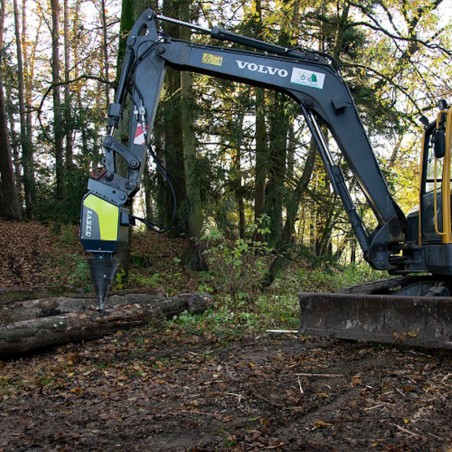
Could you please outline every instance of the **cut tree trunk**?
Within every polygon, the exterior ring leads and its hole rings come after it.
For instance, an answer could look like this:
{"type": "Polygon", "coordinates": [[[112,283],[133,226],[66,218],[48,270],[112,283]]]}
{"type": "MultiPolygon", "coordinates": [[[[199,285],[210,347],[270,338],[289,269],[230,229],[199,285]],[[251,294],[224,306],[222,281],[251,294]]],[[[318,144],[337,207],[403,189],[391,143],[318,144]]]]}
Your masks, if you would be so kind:
{"type": "Polygon", "coordinates": [[[78,342],[98,338],[121,330],[146,324],[155,317],[170,318],[185,311],[195,314],[202,313],[213,303],[211,299],[207,294],[191,293],[169,297],[152,294],[130,294],[112,295],[108,298],[106,310],[101,314],[97,309],[95,298],[78,298],[60,297],[47,299],[20,301],[9,303],[0,309],[0,357],[11,357],[23,353],[72,342],[78,342]]]}

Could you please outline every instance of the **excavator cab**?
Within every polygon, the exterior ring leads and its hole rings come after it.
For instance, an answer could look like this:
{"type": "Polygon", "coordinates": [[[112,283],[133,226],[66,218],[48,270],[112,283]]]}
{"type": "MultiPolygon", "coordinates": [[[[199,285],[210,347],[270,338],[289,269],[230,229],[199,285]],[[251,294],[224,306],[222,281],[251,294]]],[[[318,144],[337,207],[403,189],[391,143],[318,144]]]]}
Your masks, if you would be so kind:
{"type": "Polygon", "coordinates": [[[437,119],[427,127],[424,133],[421,166],[420,211],[418,241],[425,251],[425,260],[428,270],[436,274],[451,274],[452,264],[451,185],[451,153],[452,131],[452,108],[448,109],[444,101],[441,101],[437,119]]]}

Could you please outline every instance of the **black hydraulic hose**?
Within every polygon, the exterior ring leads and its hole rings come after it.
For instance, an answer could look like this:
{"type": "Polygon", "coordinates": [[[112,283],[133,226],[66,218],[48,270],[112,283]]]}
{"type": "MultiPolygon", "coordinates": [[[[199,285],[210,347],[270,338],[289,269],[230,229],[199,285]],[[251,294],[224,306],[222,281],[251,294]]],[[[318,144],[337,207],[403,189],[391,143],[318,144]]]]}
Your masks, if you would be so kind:
{"type": "Polygon", "coordinates": [[[150,145],[146,145],[148,150],[155,163],[157,168],[161,173],[169,186],[171,191],[173,203],[173,209],[172,218],[168,226],[159,226],[147,219],[134,216],[129,217],[133,220],[138,220],[156,232],[163,233],[176,229],[184,225],[188,220],[191,210],[190,201],[185,192],[185,191],[175,179],[174,182],[183,190],[188,206],[187,213],[183,219],[178,224],[174,224],[176,220],[178,203],[175,188],[171,176],[163,165],[161,161],[152,149],[150,145]]]}

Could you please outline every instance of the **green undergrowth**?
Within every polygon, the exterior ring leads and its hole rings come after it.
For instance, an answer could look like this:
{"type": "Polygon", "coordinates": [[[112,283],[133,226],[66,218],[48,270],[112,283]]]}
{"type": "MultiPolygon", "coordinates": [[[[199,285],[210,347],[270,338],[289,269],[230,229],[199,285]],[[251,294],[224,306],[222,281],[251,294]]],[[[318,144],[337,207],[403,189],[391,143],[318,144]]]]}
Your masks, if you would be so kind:
{"type": "Polygon", "coordinates": [[[221,338],[228,338],[252,334],[259,334],[268,329],[285,329],[292,330],[297,328],[299,323],[298,304],[296,295],[284,296],[267,294],[257,297],[255,302],[239,303],[228,296],[216,296],[214,306],[203,314],[195,316],[185,312],[174,318],[170,323],[171,327],[177,329],[181,328],[188,334],[200,334],[206,331],[210,332],[221,338]]]}
{"type": "Polygon", "coordinates": [[[358,284],[369,280],[376,279],[377,274],[369,269],[364,265],[350,266],[340,269],[336,268],[308,269],[289,269],[283,274],[278,277],[268,289],[248,294],[242,293],[235,297],[223,292],[213,292],[214,306],[202,315],[194,316],[186,312],[178,316],[171,321],[172,328],[184,329],[187,334],[199,334],[204,331],[209,331],[221,337],[230,337],[253,333],[260,334],[269,329],[296,330],[299,325],[299,314],[298,293],[303,292],[332,292],[346,286],[358,284]]]}
{"type": "Polygon", "coordinates": [[[299,327],[299,314],[298,293],[303,292],[333,292],[347,286],[359,284],[371,280],[377,279],[383,275],[374,271],[366,264],[344,266],[326,259],[317,259],[309,255],[304,249],[300,252],[294,251],[283,259],[279,259],[283,263],[273,280],[268,284],[269,269],[279,256],[263,242],[247,242],[241,239],[227,241],[220,235],[210,234],[206,243],[206,256],[209,270],[198,276],[198,290],[213,294],[215,304],[214,308],[199,318],[194,318],[186,314],[179,316],[173,323],[191,330],[199,327],[229,332],[234,331],[238,334],[245,332],[255,332],[260,333],[268,329],[276,329],[293,330],[299,327]]]}
{"type": "Polygon", "coordinates": [[[324,265],[318,268],[298,268],[294,265],[287,271],[279,275],[272,285],[271,291],[277,293],[285,293],[294,291],[299,292],[333,292],[345,287],[360,284],[364,282],[381,278],[385,275],[372,269],[364,262],[358,265],[339,266],[335,265],[324,265]]]}
{"type": "MultiPolygon", "coordinates": [[[[210,270],[202,272],[191,271],[182,266],[181,256],[185,248],[184,242],[140,232],[133,242],[133,251],[140,258],[132,260],[128,280],[124,280],[122,269],[118,274],[114,289],[156,289],[171,295],[183,292],[205,292],[211,295],[214,302],[213,307],[203,314],[194,316],[184,312],[169,322],[168,327],[192,333],[209,331],[222,337],[238,336],[252,332],[260,333],[268,329],[297,329],[299,321],[298,293],[303,292],[333,292],[345,287],[380,278],[386,275],[373,271],[366,263],[345,266],[323,259],[318,259],[304,252],[293,252],[269,285],[267,281],[269,269],[278,255],[264,243],[241,240],[226,240],[217,230],[203,238],[204,255],[210,270]]],[[[86,291],[92,290],[87,259],[78,242],[77,228],[60,226],[55,231],[55,251],[52,258],[61,279],[67,285],[86,291]]]]}
{"type": "Polygon", "coordinates": [[[46,257],[48,264],[44,273],[44,277],[47,286],[64,287],[71,288],[76,291],[87,292],[92,291],[91,278],[87,259],[88,255],[84,253],[79,241],[78,230],[77,226],[58,223],[53,223],[50,229],[52,248],[46,252],[46,257]]]}

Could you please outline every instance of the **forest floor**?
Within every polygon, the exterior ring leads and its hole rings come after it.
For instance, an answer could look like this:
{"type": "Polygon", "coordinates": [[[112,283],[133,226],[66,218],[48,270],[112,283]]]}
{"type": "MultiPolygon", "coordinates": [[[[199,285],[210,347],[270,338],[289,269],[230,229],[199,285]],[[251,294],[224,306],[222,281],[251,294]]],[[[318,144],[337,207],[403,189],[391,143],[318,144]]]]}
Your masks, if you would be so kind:
{"type": "MultiPolygon", "coordinates": [[[[0,451],[77,450],[150,450],[154,451],[269,450],[383,450],[392,451],[419,450],[452,451],[452,357],[451,352],[415,349],[303,337],[287,334],[278,335],[245,328],[203,328],[194,324],[168,322],[116,333],[102,339],[80,344],[71,344],[36,354],[0,361],[0,451]]],[[[59,275],[47,257],[55,239],[47,225],[0,223],[0,291],[43,285],[49,275],[59,275]]],[[[166,244],[164,253],[173,245],[166,244]]]]}

